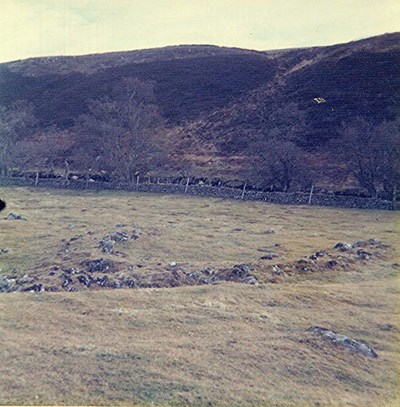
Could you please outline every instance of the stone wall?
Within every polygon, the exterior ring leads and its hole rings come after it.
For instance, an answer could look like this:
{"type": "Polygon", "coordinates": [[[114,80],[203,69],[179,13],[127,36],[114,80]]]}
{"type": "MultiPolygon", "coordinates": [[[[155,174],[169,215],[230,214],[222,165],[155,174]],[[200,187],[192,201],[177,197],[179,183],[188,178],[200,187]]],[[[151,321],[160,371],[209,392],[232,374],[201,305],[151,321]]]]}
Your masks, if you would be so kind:
{"type": "MultiPolygon", "coordinates": [[[[37,187],[54,188],[66,188],[76,190],[119,190],[154,193],[169,194],[184,194],[186,189],[186,195],[236,199],[247,201],[263,201],[278,204],[284,204],[307,205],[309,200],[309,194],[299,192],[293,193],[276,192],[254,191],[252,190],[244,192],[240,189],[221,187],[216,187],[205,185],[184,185],[172,184],[142,183],[137,185],[119,184],[95,181],[89,182],[81,180],[70,180],[67,187],[64,179],[39,179],[37,187]]],[[[355,197],[356,196],[346,196],[313,194],[310,205],[321,206],[327,206],[349,208],[389,210],[399,210],[400,206],[398,202],[395,206],[392,201],[387,201],[379,199],[355,197]]],[[[0,177],[0,186],[35,186],[35,180],[30,178],[4,177],[0,177]]]]}

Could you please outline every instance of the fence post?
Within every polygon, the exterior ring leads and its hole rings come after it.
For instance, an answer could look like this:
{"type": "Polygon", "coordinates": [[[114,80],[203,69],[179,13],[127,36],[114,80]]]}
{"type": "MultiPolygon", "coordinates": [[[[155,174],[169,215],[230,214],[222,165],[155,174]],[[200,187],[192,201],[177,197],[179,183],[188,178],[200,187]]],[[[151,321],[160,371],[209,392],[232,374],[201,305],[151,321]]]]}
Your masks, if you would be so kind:
{"type": "Polygon", "coordinates": [[[64,162],[65,166],[65,185],[67,188],[69,184],[69,180],[70,168],[69,163],[66,159],[64,162]]]}
{"type": "Polygon", "coordinates": [[[393,191],[393,210],[396,210],[396,201],[397,189],[395,184],[393,191]]]}
{"type": "Polygon", "coordinates": [[[310,193],[308,201],[308,205],[312,204],[311,203],[314,189],[314,184],[312,184],[310,193]]]}
{"type": "Polygon", "coordinates": [[[184,192],[186,195],[188,188],[189,184],[189,180],[191,179],[187,178],[186,184],[184,192]]]}
{"type": "Polygon", "coordinates": [[[246,190],[247,182],[244,183],[246,184],[244,184],[241,196],[241,199],[244,199],[245,192],[246,190]]]}
{"type": "Polygon", "coordinates": [[[35,187],[39,186],[38,185],[39,175],[38,171],[36,174],[35,183],[35,187]]]}
{"type": "Polygon", "coordinates": [[[137,176],[136,183],[136,185],[139,185],[139,176],[137,176]]]}

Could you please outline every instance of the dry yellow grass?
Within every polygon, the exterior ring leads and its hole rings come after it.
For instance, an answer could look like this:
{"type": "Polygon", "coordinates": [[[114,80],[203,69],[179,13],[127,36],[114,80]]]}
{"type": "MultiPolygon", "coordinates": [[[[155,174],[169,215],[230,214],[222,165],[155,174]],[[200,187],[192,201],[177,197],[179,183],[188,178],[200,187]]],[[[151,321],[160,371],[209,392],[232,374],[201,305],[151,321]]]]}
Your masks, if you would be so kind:
{"type": "Polygon", "coordinates": [[[195,268],[209,266],[224,266],[255,261],[265,252],[274,251],[281,256],[275,260],[295,260],[316,250],[331,246],[338,241],[352,241],[373,237],[381,239],[390,244],[396,244],[399,214],[387,211],[369,211],[327,208],[270,205],[258,202],[244,202],[228,200],[161,195],[106,192],[99,193],[17,188],[0,188],[0,194],[8,203],[7,213],[13,211],[26,217],[29,221],[1,222],[0,247],[8,247],[11,253],[3,258],[3,273],[15,268],[28,270],[61,260],[67,262],[69,258],[99,257],[104,255],[98,249],[98,241],[107,234],[117,230],[116,224],[126,225],[122,230],[140,229],[141,239],[118,247],[126,262],[143,264],[145,268],[155,268],[160,261],[164,267],[170,261],[188,264],[195,268]],[[65,254],[65,240],[82,235],[65,254]],[[266,234],[266,229],[273,229],[275,234],[266,234]],[[279,248],[273,247],[277,243],[281,244],[279,248]]]}
{"type": "MultiPolygon", "coordinates": [[[[394,406],[399,400],[399,269],[393,264],[400,260],[392,257],[373,261],[348,271],[288,278],[283,283],[255,286],[224,283],[219,285],[157,289],[109,290],[72,293],[0,294],[0,404],[150,404],[181,405],[350,406],[394,406]],[[377,359],[370,359],[333,345],[305,331],[311,325],[321,325],[367,343],[380,355],[377,359]]],[[[1,188],[0,194],[9,204],[9,209],[27,217],[28,221],[0,222],[0,246],[9,248],[10,252],[0,258],[3,272],[15,268],[21,271],[40,270],[41,265],[59,262],[72,253],[64,253],[62,240],[81,234],[85,236],[73,252],[78,258],[89,255],[99,257],[97,245],[99,237],[114,230],[117,223],[135,225],[142,233],[140,239],[121,247],[129,261],[145,263],[144,272],[160,262],[164,265],[170,261],[189,263],[194,267],[231,265],[237,263],[255,261],[261,254],[258,250],[280,242],[281,258],[294,259],[341,241],[348,241],[376,237],[396,248],[398,237],[398,214],[387,212],[280,206],[219,200],[122,193],[77,193],[62,191],[1,188]],[[273,228],[276,234],[264,234],[267,228],[273,228]]]]}

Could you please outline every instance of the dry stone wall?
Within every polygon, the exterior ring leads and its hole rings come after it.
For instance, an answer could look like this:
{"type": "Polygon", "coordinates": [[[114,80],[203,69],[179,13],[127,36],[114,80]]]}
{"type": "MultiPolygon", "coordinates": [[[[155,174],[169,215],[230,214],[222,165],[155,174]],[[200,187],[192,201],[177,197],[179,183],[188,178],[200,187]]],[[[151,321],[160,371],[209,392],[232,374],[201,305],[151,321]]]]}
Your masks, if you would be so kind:
{"type": "Polygon", "coordinates": [[[64,179],[56,179],[40,178],[36,186],[35,179],[12,177],[0,177],[0,186],[33,186],[51,188],[66,188],[76,190],[121,190],[150,193],[171,194],[183,194],[199,196],[234,199],[248,201],[261,201],[278,204],[285,204],[323,206],[366,209],[385,210],[400,210],[400,205],[392,202],[380,199],[356,197],[357,196],[340,196],[332,194],[327,195],[317,194],[313,195],[309,204],[309,194],[298,192],[294,193],[274,192],[256,191],[252,190],[244,191],[235,188],[217,187],[206,185],[194,185],[146,183],[134,184],[134,185],[95,181],[89,182],[81,180],[70,180],[67,186],[64,179]]]}

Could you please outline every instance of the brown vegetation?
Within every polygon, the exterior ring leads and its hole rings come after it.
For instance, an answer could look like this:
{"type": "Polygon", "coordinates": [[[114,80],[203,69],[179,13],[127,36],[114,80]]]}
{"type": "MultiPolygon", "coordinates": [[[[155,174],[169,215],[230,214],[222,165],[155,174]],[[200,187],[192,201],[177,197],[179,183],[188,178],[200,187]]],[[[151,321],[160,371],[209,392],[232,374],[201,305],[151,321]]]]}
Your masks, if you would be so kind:
{"type": "MultiPolygon", "coordinates": [[[[123,89],[127,80],[136,83],[136,89],[152,83],[155,97],[146,106],[145,111],[155,113],[168,130],[155,134],[153,146],[163,147],[163,141],[174,135],[173,149],[165,161],[167,169],[157,160],[156,172],[168,171],[175,174],[194,163],[198,176],[227,179],[238,178],[245,182],[248,172],[262,176],[258,183],[283,190],[300,188],[313,182],[334,191],[357,187],[357,192],[392,199],[395,185],[399,191],[396,158],[389,154],[378,158],[381,164],[373,170],[382,179],[370,181],[370,175],[354,169],[354,144],[367,162],[370,151],[360,147],[366,127],[359,124],[366,120],[372,133],[392,132],[397,114],[398,98],[399,33],[394,33],[350,43],[332,46],[264,52],[203,46],[187,46],[100,55],[32,59],[0,65],[0,104],[7,110],[17,99],[31,102],[40,127],[26,141],[13,143],[18,147],[14,160],[6,164],[17,170],[27,167],[26,153],[32,150],[32,142],[42,138],[48,128],[56,124],[58,137],[67,129],[71,139],[86,134],[87,143],[79,148],[85,156],[105,156],[89,146],[99,144],[115,150],[120,145],[127,151],[135,146],[134,137],[115,144],[105,142],[116,129],[127,130],[127,125],[99,126],[102,120],[95,119],[95,103],[102,115],[110,118],[110,101],[116,102],[115,88],[123,89]],[[287,143],[277,150],[295,151],[294,159],[277,159],[271,165],[271,155],[275,154],[277,142],[287,143]],[[90,131],[77,132],[76,122],[85,122],[83,116],[90,131]],[[383,161],[390,163],[388,168],[382,166],[383,161]],[[340,149],[333,147],[339,139],[340,149]],[[299,183],[290,173],[301,179],[299,183]]],[[[135,160],[143,163],[141,149],[136,147],[134,154],[116,154],[114,159],[101,158],[102,170],[113,176],[132,178],[132,172],[143,171],[143,164],[132,164],[135,160]],[[115,166],[122,156],[123,164],[115,166]]],[[[72,152],[67,144],[58,152],[59,167],[67,159],[72,171],[87,163],[75,156],[66,158],[72,152]]],[[[389,137],[390,151],[398,138],[398,128],[394,138],[389,137]]],[[[146,138],[155,133],[154,124],[147,127],[146,138]]],[[[96,170],[98,162],[89,159],[92,170],[96,170]]],[[[145,159],[154,164],[147,154],[145,159]]]]}

